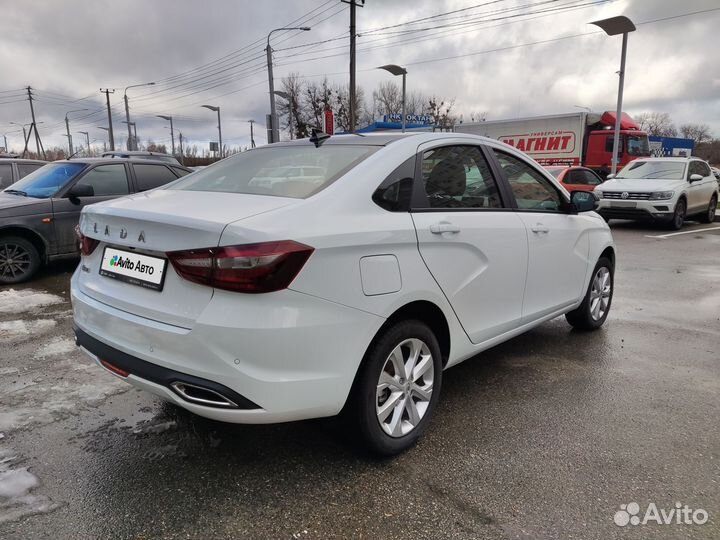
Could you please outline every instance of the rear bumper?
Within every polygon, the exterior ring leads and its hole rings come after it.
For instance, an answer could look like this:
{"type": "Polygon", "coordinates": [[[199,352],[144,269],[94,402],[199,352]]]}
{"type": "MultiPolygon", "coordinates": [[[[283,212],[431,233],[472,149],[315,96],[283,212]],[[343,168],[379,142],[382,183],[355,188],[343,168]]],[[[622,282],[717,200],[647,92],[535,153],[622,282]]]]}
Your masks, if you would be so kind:
{"type": "Polygon", "coordinates": [[[182,328],[130,314],[99,302],[78,290],[76,274],[73,278],[71,294],[78,344],[96,361],[104,360],[130,373],[124,380],[202,416],[222,421],[241,423],[272,423],[335,415],[342,409],[367,346],[384,321],[381,317],[291,290],[263,295],[246,295],[217,291],[191,329],[182,328]],[[208,406],[190,402],[172,387],[173,380],[209,389],[229,398],[237,407],[208,406]]]}

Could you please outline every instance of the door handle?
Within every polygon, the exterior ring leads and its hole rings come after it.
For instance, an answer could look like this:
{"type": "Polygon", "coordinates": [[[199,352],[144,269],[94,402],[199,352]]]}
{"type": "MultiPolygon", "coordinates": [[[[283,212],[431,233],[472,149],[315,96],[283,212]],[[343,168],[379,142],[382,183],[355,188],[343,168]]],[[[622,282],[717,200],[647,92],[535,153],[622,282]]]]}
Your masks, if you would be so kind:
{"type": "Polygon", "coordinates": [[[550,233],[549,232],[549,228],[538,222],[535,226],[531,227],[531,231],[535,233],[542,234],[550,233]]]}
{"type": "Polygon", "coordinates": [[[440,222],[431,225],[430,228],[431,233],[437,234],[448,233],[459,233],[460,229],[458,226],[448,222],[440,222]]]}

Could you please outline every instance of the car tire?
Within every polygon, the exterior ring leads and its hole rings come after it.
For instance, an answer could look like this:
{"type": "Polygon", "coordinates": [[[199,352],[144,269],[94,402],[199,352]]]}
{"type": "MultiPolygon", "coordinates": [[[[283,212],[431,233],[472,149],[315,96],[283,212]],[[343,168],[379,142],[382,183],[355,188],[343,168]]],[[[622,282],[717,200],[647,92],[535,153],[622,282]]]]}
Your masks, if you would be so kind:
{"type": "Polygon", "coordinates": [[[15,236],[5,236],[0,238],[0,284],[6,285],[19,283],[30,279],[37,272],[41,265],[41,259],[37,248],[29,241],[23,237],[15,236]]]}
{"type": "Polygon", "coordinates": [[[672,230],[680,230],[683,226],[686,215],[687,209],[687,204],[684,198],[680,198],[676,204],[674,212],[671,220],[669,223],[669,228],[672,230]]]}
{"type": "Polygon", "coordinates": [[[703,214],[699,216],[699,220],[703,223],[710,223],[714,222],[716,213],[717,205],[718,200],[716,195],[712,195],[708,208],[703,214]]]}
{"type": "Polygon", "coordinates": [[[439,344],[434,334],[425,323],[415,320],[405,320],[397,323],[384,330],[372,343],[365,356],[353,388],[348,410],[355,433],[370,452],[384,456],[395,455],[412,446],[425,431],[440,395],[442,376],[442,362],[439,344]],[[411,356],[417,352],[414,368],[409,363],[411,356]],[[408,366],[412,375],[407,377],[408,366]]]}
{"type": "Polygon", "coordinates": [[[604,323],[610,311],[614,289],[614,269],[611,261],[605,257],[601,257],[595,267],[585,296],[579,307],[565,315],[569,324],[579,330],[594,330],[600,328],[604,323]]]}

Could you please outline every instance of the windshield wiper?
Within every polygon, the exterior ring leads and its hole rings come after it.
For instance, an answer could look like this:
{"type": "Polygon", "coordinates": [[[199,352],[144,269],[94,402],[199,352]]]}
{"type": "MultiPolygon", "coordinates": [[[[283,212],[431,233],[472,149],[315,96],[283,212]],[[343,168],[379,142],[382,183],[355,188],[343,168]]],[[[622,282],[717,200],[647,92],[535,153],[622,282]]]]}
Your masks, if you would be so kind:
{"type": "Polygon", "coordinates": [[[21,190],[11,189],[7,189],[2,192],[15,194],[27,197],[28,196],[27,192],[21,190]]]}

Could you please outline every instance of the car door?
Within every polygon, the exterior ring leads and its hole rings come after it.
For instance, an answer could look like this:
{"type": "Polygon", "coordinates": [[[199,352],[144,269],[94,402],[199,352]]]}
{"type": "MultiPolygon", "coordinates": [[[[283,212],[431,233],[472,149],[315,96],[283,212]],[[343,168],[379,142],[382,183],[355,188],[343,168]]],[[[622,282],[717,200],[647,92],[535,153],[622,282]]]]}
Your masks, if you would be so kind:
{"type": "Polygon", "coordinates": [[[8,187],[14,183],[13,172],[13,167],[12,163],[0,163],[0,190],[4,189],[8,187]]]}
{"type": "Polygon", "coordinates": [[[502,173],[509,185],[513,194],[516,215],[523,221],[527,232],[528,250],[528,268],[522,315],[523,323],[533,321],[571,305],[579,300],[584,292],[584,283],[588,268],[589,242],[587,231],[594,217],[570,214],[566,211],[568,199],[538,168],[519,156],[494,148],[493,154],[502,173]]]}
{"type": "Polygon", "coordinates": [[[703,180],[694,183],[692,184],[697,184],[697,190],[698,202],[697,211],[704,211],[708,206],[710,200],[717,188],[717,183],[708,164],[702,161],[696,161],[697,167],[697,174],[703,175],[703,180]]]}
{"type": "Polygon", "coordinates": [[[486,153],[481,146],[467,145],[437,145],[428,144],[420,146],[411,213],[417,234],[421,257],[451,305],[467,335],[473,343],[480,343],[513,329],[520,324],[527,267],[527,235],[522,221],[504,202],[503,194],[488,164],[486,153]]]}
{"type": "Polygon", "coordinates": [[[60,196],[52,199],[54,217],[55,231],[58,247],[58,253],[63,254],[77,252],[77,243],[74,230],[79,220],[80,212],[84,206],[95,203],[119,197],[130,193],[126,163],[113,163],[111,164],[101,164],[87,170],[74,182],[65,189],[60,196]],[[94,192],[93,196],[77,198],[71,198],[67,196],[73,186],[80,184],[91,186],[94,192]]]}

